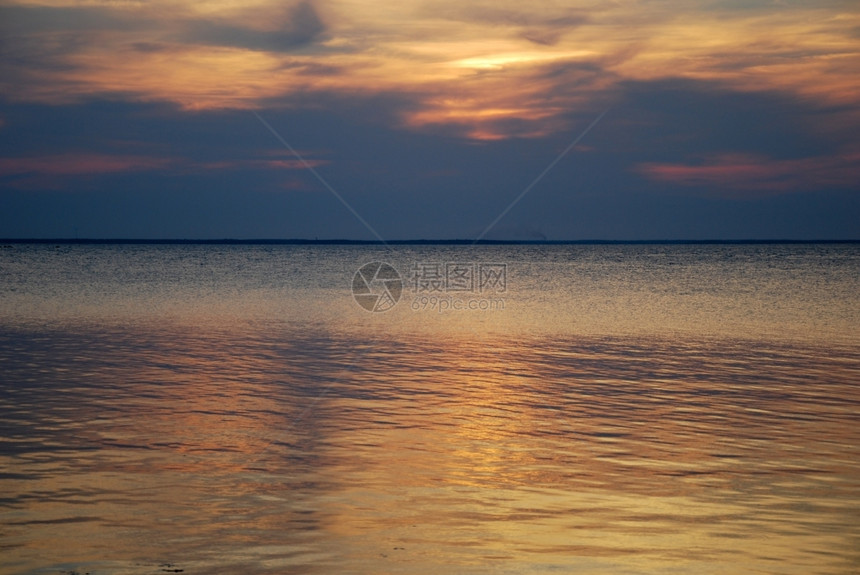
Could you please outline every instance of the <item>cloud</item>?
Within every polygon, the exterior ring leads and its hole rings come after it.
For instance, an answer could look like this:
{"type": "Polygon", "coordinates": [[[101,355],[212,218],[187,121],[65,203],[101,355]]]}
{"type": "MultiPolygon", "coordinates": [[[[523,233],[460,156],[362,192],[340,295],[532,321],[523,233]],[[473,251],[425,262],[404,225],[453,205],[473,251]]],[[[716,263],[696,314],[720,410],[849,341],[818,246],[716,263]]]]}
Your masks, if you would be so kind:
{"type": "Polygon", "coordinates": [[[236,160],[209,162],[182,162],[182,166],[187,170],[202,171],[229,170],[264,169],[275,170],[305,170],[309,167],[315,168],[328,164],[328,161],[322,160],[309,159],[305,158],[304,161],[293,159],[263,160],[236,160]]]}
{"type": "Polygon", "coordinates": [[[469,76],[441,83],[420,97],[420,104],[403,113],[404,124],[415,129],[442,129],[474,140],[494,140],[515,137],[537,138],[572,129],[571,118],[579,118],[582,114],[595,115],[611,103],[615,80],[612,75],[603,71],[598,58],[588,53],[572,53],[541,61],[526,52],[494,59],[456,62],[456,66],[472,65],[469,76]]]}
{"type": "MultiPolygon", "coordinates": [[[[0,158],[29,158],[31,171],[60,155],[107,155],[167,162],[159,169],[145,169],[153,161],[133,161],[126,171],[49,176],[16,168],[0,179],[0,228],[6,237],[68,237],[73,223],[85,237],[204,237],[369,237],[359,222],[247,111],[214,110],[191,114],[168,104],[100,100],[74,106],[4,104],[0,111],[7,120],[0,139],[0,158]]],[[[777,162],[787,159],[849,157],[857,132],[846,125],[842,137],[808,131],[822,123],[823,111],[835,117],[839,112],[781,94],[735,93],[706,81],[656,81],[625,84],[608,114],[581,143],[591,151],[571,150],[493,230],[505,237],[567,239],[741,238],[760,237],[856,238],[860,195],[844,189],[786,193],[676,184],[631,171],[638,164],[698,166],[777,162]],[[743,150],[743,157],[729,157],[730,150],[743,150]]],[[[555,159],[596,116],[576,109],[588,101],[541,120],[501,116],[480,123],[492,136],[526,132],[545,121],[547,131],[567,122],[569,130],[539,138],[499,138],[476,143],[458,138],[472,125],[440,123],[404,130],[395,121],[419,110],[416,94],[349,95],[305,93],[306,102],[273,105],[262,114],[383,237],[475,237],[555,159]]],[[[551,62],[538,70],[529,68],[475,75],[475,81],[502,81],[512,71],[535,82],[535,99],[522,98],[523,106],[548,107],[564,98],[591,96],[576,93],[577,82],[588,88],[585,63],[551,62]],[[539,94],[542,81],[569,87],[561,94],[539,94]]],[[[442,90],[421,97],[444,97],[442,90]]],[[[499,106],[507,97],[500,88],[499,106]]]]}
{"type": "Polygon", "coordinates": [[[594,9],[587,11],[583,9],[539,3],[534,3],[525,11],[521,3],[496,1],[463,3],[461,2],[437,1],[424,4],[422,13],[427,17],[439,17],[472,25],[489,26],[504,30],[512,36],[522,38],[539,45],[552,46],[556,44],[569,32],[588,23],[591,19],[590,14],[599,11],[594,9]]]}
{"type": "Polygon", "coordinates": [[[0,176],[13,176],[29,174],[38,174],[58,176],[92,175],[122,172],[153,170],[165,168],[172,163],[171,159],[146,156],[124,155],[113,155],[93,153],[65,153],[47,156],[14,158],[0,158],[0,176]]]}
{"type": "Polygon", "coordinates": [[[710,157],[697,164],[663,163],[641,163],[635,168],[639,173],[654,181],[690,187],[704,188],[717,194],[734,196],[789,193],[787,192],[808,192],[826,189],[856,189],[860,180],[860,153],[787,159],[776,159],[746,154],[726,154],[710,157]]]}
{"type": "Polygon", "coordinates": [[[184,158],[171,158],[152,156],[68,152],[69,153],[41,156],[14,158],[0,158],[0,177],[5,178],[25,176],[96,176],[100,175],[159,170],[171,170],[178,173],[211,172],[226,170],[306,170],[308,166],[316,168],[327,164],[325,160],[307,159],[303,162],[295,159],[249,159],[214,161],[197,161],[184,158]]]}
{"type": "Polygon", "coordinates": [[[506,0],[467,3],[439,0],[410,3],[380,0],[371,7],[357,0],[330,0],[324,3],[274,1],[199,3],[159,0],[149,3],[108,3],[79,8],[9,5],[0,47],[0,93],[9,100],[59,105],[99,98],[172,103],[187,111],[306,106],[325,95],[352,97],[397,95],[411,100],[400,119],[400,126],[415,131],[445,130],[473,140],[535,137],[568,130],[567,117],[591,111],[623,82],[649,82],[680,78],[711,83],[736,92],[781,92],[817,103],[842,106],[858,117],[856,94],[860,92],[860,47],[857,40],[860,12],[841,2],[778,6],[762,1],[750,3],[622,2],[603,3],[585,10],[551,2],[518,3],[506,0]]]}
{"type": "Polygon", "coordinates": [[[89,6],[69,6],[23,5],[7,4],[0,7],[0,28],[5,36],[14,36],[34,34],[56,33],[91,32],[95,30],[118,30],[127,31],[146,27],[146,23],[140,19],[136,20],[128,17],[128,12],[103,7],[89,6]]]}
{"type": "Polygon", "coordinates": [[[79,182],[81,178],[125,173],[152,172],[166,168],[173,164],[172,160],[158,157],[135,155],[114,155],[95,153],[78,153],[70,152],[51,155],[24,157],[0,158],[0,182],[3,186],[24,190],[61,190],[67,188],[71,178],[79,182]]]}
{"type": "Polygon", "coordinates": [[[186,22],[180,34],[181,40],[188,43],[235,47],[258,51],[289,52],[317,41],[322,37],[325,27],[312,2],[304,1],[288,8],[284,17],[272,15],[274,21],[284,21],[273,30],[251,28],[209,20],[199,19],[186,22]]]}

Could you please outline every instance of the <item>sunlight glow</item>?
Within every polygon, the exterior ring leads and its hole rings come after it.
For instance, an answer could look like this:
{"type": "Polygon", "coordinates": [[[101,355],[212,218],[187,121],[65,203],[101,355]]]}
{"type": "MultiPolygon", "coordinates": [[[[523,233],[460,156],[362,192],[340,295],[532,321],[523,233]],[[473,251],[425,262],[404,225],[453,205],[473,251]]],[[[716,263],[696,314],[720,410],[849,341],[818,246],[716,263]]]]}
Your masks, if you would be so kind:
{"type": "Polygon", "coordinates": [[[471,57],[453,62],[452,66],[460,68],[467,68],[500,70],[509,65],[514,65],[533,64],[573,58],[581,58],[595,55],[594,51],[581,50],[581,51],[558,53],[551,53],[547,54],[534,52],[530,53],[522,53],[500,54],[488,56],[471,57]]]}

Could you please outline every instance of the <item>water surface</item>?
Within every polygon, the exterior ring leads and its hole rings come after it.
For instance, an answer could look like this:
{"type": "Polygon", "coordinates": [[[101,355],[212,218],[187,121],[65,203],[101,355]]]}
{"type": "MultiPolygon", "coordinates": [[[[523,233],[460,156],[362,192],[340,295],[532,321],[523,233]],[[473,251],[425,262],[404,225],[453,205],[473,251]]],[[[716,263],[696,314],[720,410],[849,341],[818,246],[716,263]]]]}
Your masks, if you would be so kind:
{"type": "Polygon", "coordinates": [[[0,570],[5,573],[332,573],[737,573],[855,573],[860,567],[860,355],[859,326],[860,247],[849,245],[507,246],[138,246],[18,245],[0,252],[0,570]],[[493,311],[414,309],[408,269],[417,262],[506,263],[506,291],[456,295],[502,299],[505,307],[493,311]],[[352,278],[362,263],[391,261],[407,282],[398,305],[383,313],[365,312],[351,297],[352,278]]]}

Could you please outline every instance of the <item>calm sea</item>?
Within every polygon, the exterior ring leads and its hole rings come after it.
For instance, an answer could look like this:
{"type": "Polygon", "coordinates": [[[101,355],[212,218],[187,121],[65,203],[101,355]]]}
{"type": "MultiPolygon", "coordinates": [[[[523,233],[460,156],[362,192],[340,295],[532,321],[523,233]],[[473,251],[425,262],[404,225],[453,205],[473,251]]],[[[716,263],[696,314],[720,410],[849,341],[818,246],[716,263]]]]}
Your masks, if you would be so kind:
{"type": "Polygon", "coordinates": [[[860,572],[860,244],[419,246],[176,245],[11,245],[0,249],[0,572],[33,574],[546,573],[848,574],[860,572]]]}

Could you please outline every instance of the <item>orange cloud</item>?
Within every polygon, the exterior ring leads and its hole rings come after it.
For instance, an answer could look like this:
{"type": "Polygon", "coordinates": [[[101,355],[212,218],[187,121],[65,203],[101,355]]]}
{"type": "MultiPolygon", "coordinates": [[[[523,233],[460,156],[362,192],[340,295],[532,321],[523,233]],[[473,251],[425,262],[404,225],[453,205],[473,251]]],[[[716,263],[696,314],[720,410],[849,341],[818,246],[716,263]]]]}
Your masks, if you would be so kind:
{"type": "Polygon", "coordinates": [[[247,160],[225,161],[197,163],[187,162],[184,164],[194,169],[207,170],[228,170],[254,168],[260,168],[285,170],[303,170],[309,167],[317,167],[328,164],[328,161],[309,159],[305,158],[303,162],[299,160],[247,160]]]}
{"type": "Polygon", "coordinates": [[[45,156],[13,158],[0,158],[0,177],[9,177],[16,178],[15,185],[20,188],[36,188],[40,186],[59,187],[63,177],[91,176],[129,172],[135,172],[169,168],[179,172],[200,172],[245,169],[293,170],[306,170],[307,166],[316,167],[327,164],[325,160],[307,159],[303,162],[295,159],[235,160],[212,162],[198,162],[180,158],[170,158],[134,155],[115,155],[92,153],[68,153],[45,156]]]}
{"type": "Polygon", "coordinates": [[[812,191],[827,188],[845,188],[856,187],[860,181],[860,153],[841,155],[779,160],[740,154],[729,154],[713,157],[700,164],[643,163],[637,167],[637,171],[652,180],[686,186],[704,187],[717,192],[733,195],[750,192],[765,193],[780,193],[800,191],[812,191]]]}
{"type": "Polygon", "coordinates": [[[48,156],[23,158],[0,158],[0,176],[11,176],[33,174],[60,176],[91,175],[133,171],[139,171],[159,169],[167,166],[172,162],[164,158],[141,156],[124,156],[88,153],[68,153],[48,156]]]}
{"type": "Polygon", "coordinates": [[[140,100],[174,102],[186,110],[256,108],[314,93],[359,94],[398,93],[414,101],[402,122],[413,129],[446,124],[473,138],[536,136],[569,128],[557,119],[595,105],[617,81],[685,78],[714,81],[738,90],[780,90],[822,103],[855,105],[860,88],[860,39],[860,9],[823,1],[809,7],[750,1],[748,5],[723,8],[716,2],[696,6],[672,0],[656,3],[623,2],[599,3],[585,9],[564,3],[495,1],[421,0],[417,2],[341,0],[180,2],[169,0],[88,3],[86,8],[65,0],[8,2],[10,13],[0,30],[16,50],[0,62],[0,93],[11,100],[63,103],[104,95],[140,100]]]}

